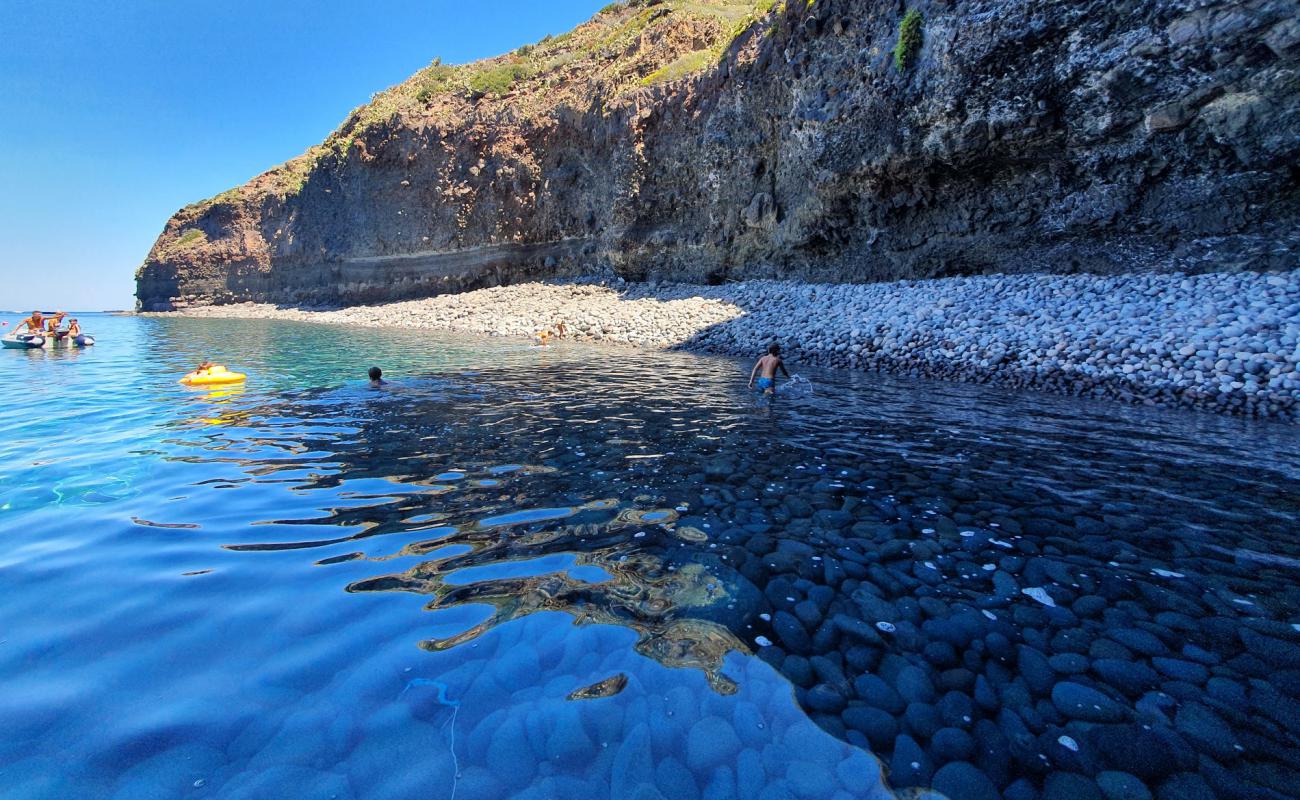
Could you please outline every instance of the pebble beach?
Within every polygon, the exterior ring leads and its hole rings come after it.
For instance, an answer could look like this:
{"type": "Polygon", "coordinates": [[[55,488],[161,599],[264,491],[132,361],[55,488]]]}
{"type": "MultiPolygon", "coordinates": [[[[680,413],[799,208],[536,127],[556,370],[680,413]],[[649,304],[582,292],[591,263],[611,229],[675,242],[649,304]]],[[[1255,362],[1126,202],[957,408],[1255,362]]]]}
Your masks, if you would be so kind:
{"type": "Polygon", "coordinates": [[[1300,419],[1300,271],[1270,273],[1136,274],[1117,276],[1000,275],[875,284],[811,284],[770,281],[741,282],[718,286],[625,283],[616,278],[519,284],[381,305],[322,310],[290,309],[261,304],[194,307],[178,313],[206,317],[286,319],[357,326],[438,329],[497,336],[529,337],[562,321],[570,338],[643,346],[755,356],[776,340],[793,368],[802,363],[1008,386],[1163,406],[1179,406],[1252,417],[1300,419]]]}

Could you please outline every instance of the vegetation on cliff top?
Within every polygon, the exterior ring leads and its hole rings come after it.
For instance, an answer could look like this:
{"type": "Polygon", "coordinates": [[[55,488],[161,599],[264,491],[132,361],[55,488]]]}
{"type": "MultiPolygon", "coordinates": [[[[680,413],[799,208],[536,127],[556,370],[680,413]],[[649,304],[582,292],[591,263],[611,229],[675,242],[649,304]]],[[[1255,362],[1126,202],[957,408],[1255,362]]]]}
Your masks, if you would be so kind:
{"type": "Polygon", "coordinates": [[[358,140],[371,130],[400,118],[425,118],[432,123],[445,125],[477,112],[505,106],[522,118],[562,105],[584,107],[643,87],[677,80],[704,70],[727,55],[736,39],[776,11],[783,13],[786,3],[775,0],[624,0],[609,4],[587,22],[572,31],[523,46],[508,55],[461,65],[446,65],[439,58],[402,83],[373,95],[370,102],[354,110],[343,124],[320,145],[235,189],[188,207],[197,213],[219,203],[259,200],[270,195],[283,199],[298,193],[321,158],[331,155],[341,161],[349,158],[358,140]]]}

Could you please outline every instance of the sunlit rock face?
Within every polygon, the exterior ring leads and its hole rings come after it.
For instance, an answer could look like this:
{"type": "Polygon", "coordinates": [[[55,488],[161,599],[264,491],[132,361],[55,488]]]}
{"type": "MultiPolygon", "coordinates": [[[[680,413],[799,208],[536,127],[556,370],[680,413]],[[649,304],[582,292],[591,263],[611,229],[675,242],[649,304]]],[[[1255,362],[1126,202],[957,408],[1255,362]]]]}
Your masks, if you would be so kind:
{"type": "Polygon", "coordinates": [[[616,7],[570,33],[492,61],[456,68],[433,65],[359,109],[320,146],[234,190],[176,212],[138,273],[137,299],[145,310],[252,300],[309,305],[393,300],[559,275],[615,272],[623,278],[707,283],[768,277],[855,282],[997,272],[1275,269],[1295,264],[1299,241],[1296,161],[1300,154],[1300,31],[1295,0],[1096,2],[1034,0],[923,2],[920,46],[900,62],[895,53],[904,4],[822,0],[769,5],[738,0],[680,3],[671,0],[616,7]]]}

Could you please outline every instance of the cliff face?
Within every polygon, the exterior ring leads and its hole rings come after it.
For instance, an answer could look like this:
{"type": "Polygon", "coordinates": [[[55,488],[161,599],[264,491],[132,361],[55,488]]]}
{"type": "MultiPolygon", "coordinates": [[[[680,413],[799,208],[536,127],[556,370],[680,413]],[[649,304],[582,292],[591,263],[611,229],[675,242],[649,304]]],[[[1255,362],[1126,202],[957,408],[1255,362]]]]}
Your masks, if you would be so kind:
{"type": "Polygon", "coordinates": [[[296,304],[369,302],[419,296],[529,278],[613,270],[626,278],[702,281],[776,277],[853,282],[991,272],[1265,269],[1296,265],[1300,248],[1300,2],[1292,0],[934,0],[909,6],[876,0],[659,1],[614,6],[575,31],[492,61],[458,67],[435,64],[356,111],[324,144],[239,188],[176,213],[138,272],[137,298],[144,309],[251,300],[296,304]]]}

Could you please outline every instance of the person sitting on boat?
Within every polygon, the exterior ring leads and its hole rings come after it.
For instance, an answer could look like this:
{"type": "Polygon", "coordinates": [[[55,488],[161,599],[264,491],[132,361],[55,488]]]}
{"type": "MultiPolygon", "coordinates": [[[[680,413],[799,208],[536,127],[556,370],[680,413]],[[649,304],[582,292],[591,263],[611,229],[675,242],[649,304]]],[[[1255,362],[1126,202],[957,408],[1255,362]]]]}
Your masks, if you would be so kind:
{"type": "Polygon", "coordinates": [[[82,331],[76,318],[71,318],[69,321],[69,327],[64,335],[74,339],[82,334],[82,331]]]}
{"type": "Polygon", "coordinates": [[[197,366],[193,372],[197,374],[205,374],[216,365],[216,363],[205,360],[197,366]]]}
{"type": "Polygon", "coordinates": [[[40,311],[33,311],[31,316],[20,322],[14,329],[15,334],[21,327],[26,326],[29,334],[41,334],[44,330],[44,318],[40,311]]]}
{"type": "Polygon", "coordinates": [[[46,335],[52,339],[57,340],[64,338],[67,335],[65,331],[59,331],[63,321],[66,316],[66,312],[58,311],[54,316],[46,319],[46,335]]]}

